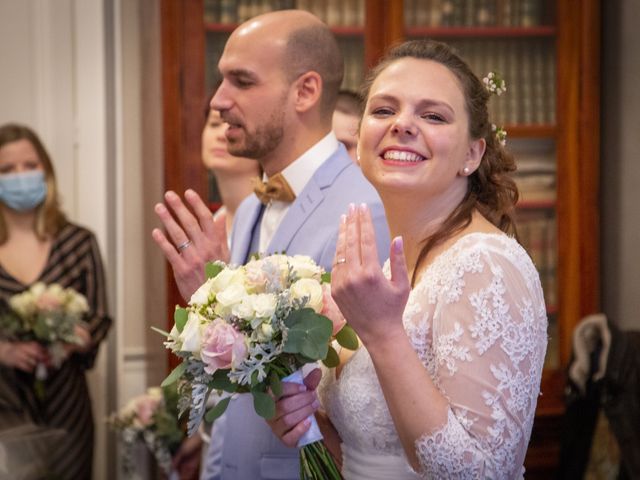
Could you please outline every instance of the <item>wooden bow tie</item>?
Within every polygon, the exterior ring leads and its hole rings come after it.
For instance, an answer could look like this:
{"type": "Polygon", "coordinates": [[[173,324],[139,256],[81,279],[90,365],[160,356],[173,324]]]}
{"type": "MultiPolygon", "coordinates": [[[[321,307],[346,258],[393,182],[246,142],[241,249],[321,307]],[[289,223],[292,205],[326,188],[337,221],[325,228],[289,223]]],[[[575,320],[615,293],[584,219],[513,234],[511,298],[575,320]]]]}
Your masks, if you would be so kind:
{"type": "Polygon", "coordinates": [[[277,173],[269,178],[265,183],[258,177],[253,178],[254,188],[254,192],[263,204],[268,204],[270,201],[275,200],[290,203],[296,198],[295,194],[286,180],[281,173],[277,173]]]}

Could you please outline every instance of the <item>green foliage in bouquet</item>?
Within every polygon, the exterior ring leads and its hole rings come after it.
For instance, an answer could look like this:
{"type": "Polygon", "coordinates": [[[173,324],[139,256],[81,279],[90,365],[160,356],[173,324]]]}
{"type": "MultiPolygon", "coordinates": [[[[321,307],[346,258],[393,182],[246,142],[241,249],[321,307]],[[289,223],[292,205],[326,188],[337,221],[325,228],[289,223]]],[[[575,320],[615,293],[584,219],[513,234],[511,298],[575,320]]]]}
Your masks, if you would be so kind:
{"type": "MultiPolygon", "coordinates": [[[[324,361],[327,366],[334,367],[339,363],[338,354],[331,344],[333,339],[344,348],[357,349],[358,341],[354,331],[347,325],[331,298],[329,286],[330,276],[308,256],[275,254],[265,257],[254,257],[244,266],[235,267],[218,262],[208,264],[205,270],[207,281],[192,295],[187,308],[176,307],[173,328],[170,333],[157,331],[166,336],[165,346],[183,360],[161,385],[177,383],[181,397],[179,409],[189,409],[188,431],[191,436],[204,417],[211,423],[224,413],[233,394],[251,393],[256,414],[268,419],[275,415],[275,398],[282,393],[282,381],[306,364],[324,361]],[[214,407],[205,412],[208,396],[214,391],[221,395],[214,407]]],[[[317,442],[304,448],[302,460],[309,459],[325,464],[330,471],[337,471],[324,445],[317,442]],[[317,457],[317,452],[323,452],[323,456],[317,457]]],[[[325,471],[311,468],[321,476],[311,478],[341,478],[332,474],[323,477],[325,471]]]]}

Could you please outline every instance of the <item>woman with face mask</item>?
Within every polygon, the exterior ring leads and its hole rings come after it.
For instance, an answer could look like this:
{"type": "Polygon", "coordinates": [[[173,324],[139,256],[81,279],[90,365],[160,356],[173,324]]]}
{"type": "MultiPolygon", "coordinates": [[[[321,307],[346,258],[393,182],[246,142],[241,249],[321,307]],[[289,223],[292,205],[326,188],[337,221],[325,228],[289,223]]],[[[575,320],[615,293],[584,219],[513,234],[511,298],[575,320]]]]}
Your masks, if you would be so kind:
{"type": "Polygon", "coordinates": [[[89,230],[69,222],[60,208],[53,166],[48,154],[36,134],[27,127],[14,124],[0,125],[0,314],[7,312],[9,299],[37,282],[72,288],[86,297],[90,309],[74,332],[80,344],[65,344],[62,363],[55,367],[47,350],[37,342],[9,341],[0,331],[0,433],[25,424],[35,424],[60,432],[60,437],[38,458],[29,459],[48,475],[68,479],[91,479],[93,447],[93,422],[90,398],[84,372],[92,367],[100,344],[112,323],[107,313],[106,292],[101,257],[95,237],[89,230]],[[44,365],[47,369],[43,387],[39,392],[35,392],[35,373],[37,365],[44,365]]]}

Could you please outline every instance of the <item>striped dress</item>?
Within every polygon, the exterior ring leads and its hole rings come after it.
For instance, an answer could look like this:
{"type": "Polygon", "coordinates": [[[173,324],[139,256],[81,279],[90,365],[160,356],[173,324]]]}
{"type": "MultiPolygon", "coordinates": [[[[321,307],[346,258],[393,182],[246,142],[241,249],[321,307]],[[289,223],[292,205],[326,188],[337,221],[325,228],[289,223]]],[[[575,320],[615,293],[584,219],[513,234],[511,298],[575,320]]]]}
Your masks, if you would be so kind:
{"type": "MultiPolygon", "coordinates": [[[[64,287],[70,287],[86,296],[89,306],[89,312],[85,319],[93,341],[93,348],[85,353],[75,353],[66,360],[58,370],[50,370],[45,383],[45,397],[39,400],[33,389],[34,377],[20,370],[0,367],[0,432],[25,422],[31,422],[52,429],[58,429],[59,437],[51,447],[47,447],[46,458],[39,460],[50,473],[52,478],[87,480],[91,478],[93,450],[93,418],[85,371],[93,366],[100,342],[104,339],[111,324],[107,311],[106,292],[102,262],[96,239],[90,231],[69,222],[59,233],[53,241],[46,265],[38,280],[47,284],[57,283],[64,287]]],[[[9,297],[28,288],[8,274],[0,264],[0,304],[6,308],[9,297]]]]}

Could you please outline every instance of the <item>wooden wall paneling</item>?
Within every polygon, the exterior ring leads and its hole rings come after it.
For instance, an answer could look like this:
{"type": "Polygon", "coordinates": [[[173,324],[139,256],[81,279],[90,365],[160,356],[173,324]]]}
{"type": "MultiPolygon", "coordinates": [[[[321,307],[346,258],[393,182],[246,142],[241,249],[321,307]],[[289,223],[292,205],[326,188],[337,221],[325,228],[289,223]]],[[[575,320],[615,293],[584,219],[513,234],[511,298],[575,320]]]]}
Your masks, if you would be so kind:
{"type": "MultiPolygon", "coordinates": [[[[201,133],[204,122],[202,111],[205,99],[205,34],[203,26],[203,4],[201,0],[161,0],[162,52],[162,78],[164,170],[164,184],[166,190],[172,190],[181,195],[190,187],[206,199],[206,172],[201,161],[201,133]]],[[[175,284],[169,264],[167,270],[167,325],[170,329],[173,324],[173,314],[176,304],[184,304],[175,284]]],[[[177,364],[177,358],[169,353],[169,363],[172,368],[177,364]]]]}
{"type": "Polygon", "coordinates": [[[593,0],[577,4],[569,0],[558,1],[558,60],[557,64],[558,82],[557,95],[558,113],[558,207],[559,269],[558,274],[559,296],[560,359],[563,366],[567,366],[571,353],[571,336],[574,328],[583,316],[597,311],[599,307],[599,191],[598,187],[599,151],[599,34],[599,1],[593,0]]]}

